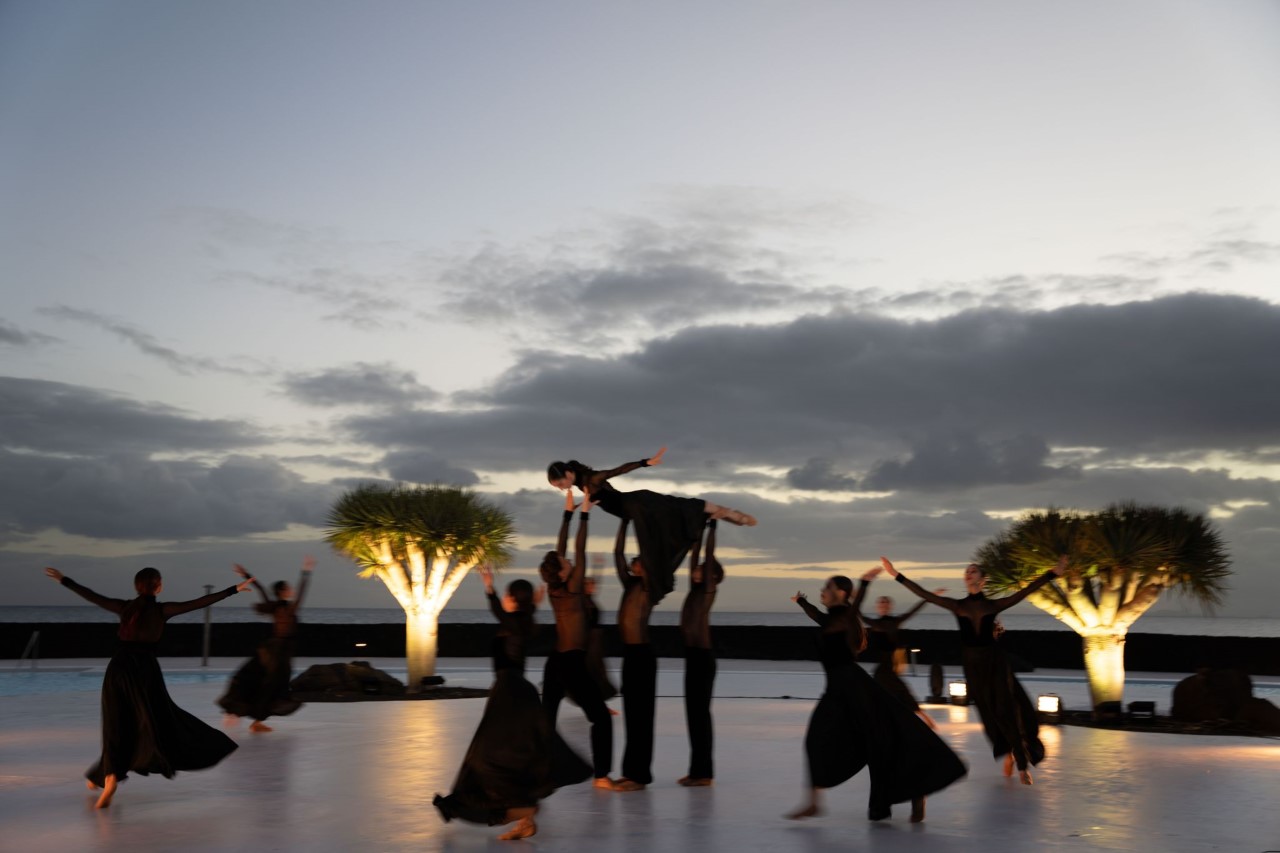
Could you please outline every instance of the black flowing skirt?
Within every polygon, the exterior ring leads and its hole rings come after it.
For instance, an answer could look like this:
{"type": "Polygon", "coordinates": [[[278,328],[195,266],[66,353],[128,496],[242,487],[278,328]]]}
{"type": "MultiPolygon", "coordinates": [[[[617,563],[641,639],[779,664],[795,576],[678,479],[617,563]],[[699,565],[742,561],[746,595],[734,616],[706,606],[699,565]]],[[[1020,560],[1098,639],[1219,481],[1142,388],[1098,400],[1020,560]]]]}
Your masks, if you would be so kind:
{"type": "Polygon", "coordinates": [[[507,809],[533,806],[560,787],[581,782],[591,777],[593,769],[568,746],[552,728],[535,687],[514,669],[502,669],[497,674],[481,718],[450,795],[435,797],[434,804],[446,822],[456,818],[477,824],[496,825],[506,822],[505,816],[507,809]]]}
{"type": "Polygon", "coordinates": [[[674,588],[674,578],[689,551],[701,536],[706,521],[705,500],[665,495],[647,489],[628,492],[619,492],[605,509],[616,515],[630,519],[635,533],[641,558],[649,581],[648,585],[652,602],[656,603],[674,588]]]}
{"type": "Polygon", "coordinates": [[[882,688],[905,704],[914,711],[919,710],[919,703],[910,689],[898,674],[896,663],[891,655],[887,660],[882,659],[877,665],[874,671],[874,679],[882,688]]]}
{"type": "Polygon", "coordinates": [[[880,687],[859,665],[848,664],[827,668],[827,686],[811,717],[805,743],[812,787],[834,788],[868,766],[871,774],[870,808],[873,812],[938,791],[963,777],[968,772],[963,762],[911,709],[880,687]]]}
{"type": "Polygon", "coordinates": [[[169,695],[156,657],[154,643],[124,643],[111,660],[105,672],[102,690],[102,755],[86,773],[86,778],[101,787],[106,775],[114,774],[120,782],[131,772],[146,775],[157,773],[171,779],[178,771],[198,770],[215,765],[238,747],[233,740],[177,706],[169,695]]]}
{"type": "Polygon", "coordinates": [[[293,640],[285,638],[272,638],[261,644],[256,652],[233,676],[226,692],[216,703],[228,713],[260,721],[272,716],[285,716],[293,713],[304,704],[292,698],[290,689],[293,640]]]}
{"type": "Polygon", "coordinates": [[[968,694],[978,709],[986,735],[991,743],[994,757],[1000,757],[1012,752],[1017,759],[1020,751],[1025,751],[1026,759],[1033,766],[1043,760],[1046,751],[1039,737],[1039,724],[1038,715],[1029,697],[1015,676],[1004,652],[998,645],[983,646],[966,646],[963,650],[963,662],[968,694]]]}

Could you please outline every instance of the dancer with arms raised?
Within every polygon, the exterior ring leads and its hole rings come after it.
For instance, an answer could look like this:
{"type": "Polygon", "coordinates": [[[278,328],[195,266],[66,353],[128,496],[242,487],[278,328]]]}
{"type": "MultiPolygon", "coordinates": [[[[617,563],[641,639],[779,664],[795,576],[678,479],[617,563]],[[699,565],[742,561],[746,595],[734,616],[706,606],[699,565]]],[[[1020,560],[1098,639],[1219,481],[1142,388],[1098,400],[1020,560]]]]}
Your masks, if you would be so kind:
{"type": "Polygon", "coordinates": [[[715,555],[717,520],[711,519],[707,524],[705,561],[699,563],[699,543],[695,543],[690,557],[690,586],[681,611],[680,630],[685,649],[684,691],[686,720],[690,745],[690,760],[687,774],[678,780],[678,784],[687,787],[712,786],[714,779],[713,747],[714,740],[711,704],[717,668],[715,653],[711,639],[710,614],[719,584],[724,580],[724,570],[715,555]]]}
{"type": "Polygon", "coordinates": [[[1065,573],[1069,558],[1064,554],[1053,568],[1014,594],[1000,599],[989,599],[983,594],[986,578],[984,570],[974,563],[965,567],[964,578],[968,596],[962,599],[944,597],[927,591],[897,571],[887,558],[881,558],[884,569],[900,583],[922,599],[951,611],[955,616],[960,632],[968,694],[977,706],[987,738],[991,742],[994,758],[1004,757],[1003,775],[1011,777],[1015,763],[1023,784],[1033,784],[1029,766],[1038,764],[1046,753],[1039,737],[1038,715],[1027,694],[1015,677],[1004,652],[996,641],[995,628],[998,614],[1020,602],[1033,592],[1065,573]]]}
{"type": "Polygon", "coordinates": [[[135,598],[128,600],[109,598],[80,585],[54,568],[45,568],[46,575],[88,601],[120,617],[119,644],[104,673],[101,698],[102,714],[102,751],[100,759],[85,773],[90,790],[102,789],[95,807],[109,807],[119,784],[132,772],[142,775],[157,773],[171,779],[178,771],[211,768],[237,748],[234,741],[177,706],[169,696],[155,652],[166,621],[178,615],[207,607],[249,587],[251,579],[190,601],[161,603],[155,599],[163,587],[160,571],[145,567],[134,576],[135,598]]]}

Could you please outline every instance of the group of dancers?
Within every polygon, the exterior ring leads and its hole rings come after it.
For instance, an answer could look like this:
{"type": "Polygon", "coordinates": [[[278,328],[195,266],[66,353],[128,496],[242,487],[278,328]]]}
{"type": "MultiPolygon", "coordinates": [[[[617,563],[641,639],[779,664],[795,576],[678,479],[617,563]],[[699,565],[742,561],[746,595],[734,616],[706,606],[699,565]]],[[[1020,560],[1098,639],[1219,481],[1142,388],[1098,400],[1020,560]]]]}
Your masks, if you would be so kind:
{"type": "MultiPolygon", "coordinates": [[[[615,489],[610,479],[661,462],[665,448],[651,457],[600,472],[574,461],[551,463],[547,480],[566,494],[556,548],[546,553],[539,568],[544,589],[514,579],[499,598],[490,567],[480,567],[488,604],[499,625],[492,647],[494,683],[451,793],[433,800],[443,818],[495,825],[516,824],[501,840],[533,837],[539,802],[560,787],[592,779],[593,787],[618,792],[640,791],[652,782],[657,663],[647,630],[652,607],[674,588],[675,573],[689,556],[690,585],[681,611],[680,630],[685,646],[685,707],[690,743],[689,771],[677,783],[693,788],[714,783],[711,701],[716,670],[709,615],[725,570],[715,555],[717,521],[752,527],[757,521],[745,513],[700,499],[615,489]],[[622,689],[625,744],[619,777],[613,779],[613,725],[605,699],[614,692],[604,668],[598,612],[589,594],[586,551],[590,512],[598,506],[620,519],[614,561],[624,591],[616,619],[623,646],[622,689]],[[544,593],[554,614],[557,644],[546,660],[541,693],[525,678],[526,646],[535,633],[534,613],[544,593]],[[590,723],[591,761],[579,757],[556,732],[557,710],[566,696],[579,706],[590,723]],[[628,529],[634,530],[640,555],[627,559],[628,529]],[[572,560],[566,550],[575,512],[579,517],[572,560]]],[[[861,577],[856,591],[850,578],[834,575],[821,589],[819,610],[800,592],[793,599],[819,627],[818,649],[827,683],[805,733],[809,786],[807,802],[786,817],[801,819],[821,814],[821,794],[867,768],[870,775],[869,820],[887,819],[895,803],[911,802],[913,823],[925,819],[925,797],[965,776],[966,766],[936,733],[898,673],[899,628],[927,602],[954,612],[962,638],[965,676],[996,758],[1004,758],[1004,773],[1031,785],[1030,767],[1044,758],[1035,711],[995,639],[998,614],[1066,571],[1065,556],[1056,567],[1008,598],[989,599],[982,593],[985,577],[976,564],[964,570],[968,597],[958,599],[925,590],[897,571],[888,559],[861,577]],[[875,618],[859,612],[869,584],[882,569],[923,601],[907,613],[893,617],[889,599],[881,597],[875,618]],[[878,664],[872,677],[857,662],[869,639],[878,664]]],[[[274,599],[239,565],[240,582],[221,591],[182,603],[157,603],[162,584],[158,570],[145,568],[135,576],[136,598],[126,601],[102,596],[49,568],[45,574],[95,604],[120,615],[119,648],[106,669],[102,695],[102,757],[85,775],[105,808],[127,773],[172,775],[214,765],[237,747],[234,741],[176,706],[168,695],[154,652],[165,620],[213,604],[254,585],[263,598],[257,609],[273,619],[273,635],[237,673],[219,703],[232,719],[251,717],[253,731],[271,731],[263,720],[298,708],[287,692],[298,610],[314,563],[308,559],[296,591],[283,581],[276,584],[274,599]]]]}

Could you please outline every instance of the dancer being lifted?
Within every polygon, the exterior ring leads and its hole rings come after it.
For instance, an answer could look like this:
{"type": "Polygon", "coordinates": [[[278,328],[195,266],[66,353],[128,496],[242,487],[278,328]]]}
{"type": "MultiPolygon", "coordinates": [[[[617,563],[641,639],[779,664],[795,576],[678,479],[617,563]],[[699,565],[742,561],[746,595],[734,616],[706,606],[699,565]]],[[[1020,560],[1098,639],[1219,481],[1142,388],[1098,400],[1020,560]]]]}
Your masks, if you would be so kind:
{"type": "MultiPolygon", "coordinates": [[[[927,602],[921,599],[916,605],[900,615],[892,615],[893,600],[887,596],[880,596],[876,601],[877,616],[869,617],[858,613],[867,631],[867,652],[877,662],[873,677],[884,689],[904,702],[932,728],[936,728],[936,724],[921,709],[914,695],[900,676],[906,656],[900,634],[901,626],[924,607],[927,602]]],[[[884,569],[877,566],[863,575],[860,580],[864,591],[858,595],[861,602],[866,587],[884,569]]],[[[934,594],[945,595],[946,589],[935,589],[934,594]]]]}
{"type": "Polygon", "coordinates": [[[665,446],[651,457],[603,471],[594,470],[575,460],[553,462],[548,468],[548,480],[556,488],[565,489],[590,487],[602,509],[634,524],[640,555],[649,577],[649,592],[654,604],[674,588],[674,575],[694,542],[699,538],[707,517],[722,519],[738,525],[754,526],[757,520],[749,515],[702,499],[677,497],[644,490],[620,492],[608,480],[637,469],[659,465],[666,451],[665,446]]]}
{"type": "Polygon", "coordinates": [[[690,586],[681,611],[680,630],[685,649],[684,695],[686,720],[690,744],[690,761],[687,774],[678,780],[678,784],[688,787],[711,786],[714,779],[711,703],[717,667],[715,653],[712,644],[709,618],[719,584],[724,580],[724,570],[715,555],[717,521],[713,519],[707,522],[706,559],[699,564],[699,543],[695,543],[690,558],[690,586]]]}
{"type": "Polygon", "coordinates": [[[291,666],[298,623],[298,614],[316,563],[314,557],[306,556],[296,591],[286,580],[273,583],[274,600],[265,590],[240,564],[235,566],[236,573],[252,582],[262,601],[254,605],[256,612],[273,618],[273,636],[261,644],[254,655],[233,675],[226,693],[216,702],[228,714],[228,724],[234,724],[240,717],[249,716],[254,720],[249,729],[254,732],[269,732],[273,729],[264,722],[269,716],[287,716],[300,708],[303,704],[290,696],[291,666]]]}
{"type": "Polygon", "coordinates": [[[119,784],[131,771],[145,776],[155,772],[171,779],[177,771],[204,769],[215,765],[237,748],[236,742],[177,706],[170,698],[155,654],[167,619],[211,605],[249,587],[250,579],[217,592],[190,601],[161,603],[155,599],[162,590],[162,575],[155,568],[144,568],[134,576],[135,598],[128,600],[107,598],[73,581],[54,568],[45,568],[46,575],[92,603],[120,616],[119,645],[105,671],[102,689],[102,751],[100,759],[85,773],[90,790],[102,789],[95,808],[109,807],[119,784]]]}
{"type": "Polygon", "coordinates": [[[623,718],[626,735],[626,743],[621,765],[622,775],[615,783],[615,791],[641,791],[652,782],[652,765],[656,700],[657,658],[650,641],[649,624],[653,601],[650,591],[646,565],[640,556],[629,561],[625,555],[628,521],[625,517],[619,525],[614,554],[616,571],[623,591],[617,614],[617,626],[623,645],[622,682],[623,718]]]}
{"type": "Polygon", "coordinates": [[[850,602],[854,584],[845,576],[833,576],[820,591],[825,613],[809,603],[802,592],[792,598],[819,626],[820,659],[826,676],[826,687],[810,719],[805,741],[811,786],[808,803],[787,816],[795,820],[821,814],[821,792],[851,778],[864,767],[870,768],[869,820],[882,820],[891,816],[891,804],[910,800],[912,805],[911,822],[921,822],[925,815],[925,796],[951,784],[967,773],[964,764],[924,722],[902,703],[882,689],[854,660],[865,645],[865,632],[856,614],[859,601],[850,602]]]}
{"type": "Polygon", "coordinates": [[[1069,562],[1065,554],[1053,568],[1016,593],[1000,599],[988,599],[982,592],[987,578],[982,568],[974,563],[965,568],[964,578],[968,596],[963,599],[947,598],[927,591],[898,572],[887,558],[881,558],[884,569],[900,583],[924,600],[945,608],[955,615],[960,632],[968,694],[974,700],[995,758],[1004,756],[1003,775],[1011,777],[1015,763],[1023,784],[1032,785],[1032,777],[1028,765],[1038,764],[1046,753],[1038,735],[1039,725],[1035,707],[1014,675],[1003,650],[996,641],[994,629],[998,614],[1023,600],[1033,592],[1064,573],[1069,562]]]}
{"type": "Polygon", "coordinates": [[[613,781],[608,777],[612,764],[612,717],[586,667],[587,616],[584,604],[583,581],[585,574],[589,511],[595,505],[588,488],[584,493],[575,545],[575,557],[572,563],[564,555],[567,548],[568,533],[574,510],[573,496],[568,492],[556,550],[547,552],[539,569],[555,616],[557,640],[556,649],[548,656],[544,672],[542,703],[551,727],[555,727],[559,706],[566,693],[581,707],[591,724],[592,761],[595,787],[613,789],[613,781]]]}
{"type": "Polygon", "coordinates": [[[536,688],[525,677],[526,647],[535,630],[536,598],[532,584],[520,578],[511,582],[501,600],[494,591],[492,568],[483,565],[480,570],[489,607],[500,626],[492,644],[494,680],[482,715],[450,795],[434,797],[434,804],[446,822],[456,818],[492,826],[516,822],[514,829],[499,836],[499,841],[526,838],[536,835],[538,803],[559,787],[581,782],[591,776],[591,768],[560,739],[543,710],[536,688]]]}

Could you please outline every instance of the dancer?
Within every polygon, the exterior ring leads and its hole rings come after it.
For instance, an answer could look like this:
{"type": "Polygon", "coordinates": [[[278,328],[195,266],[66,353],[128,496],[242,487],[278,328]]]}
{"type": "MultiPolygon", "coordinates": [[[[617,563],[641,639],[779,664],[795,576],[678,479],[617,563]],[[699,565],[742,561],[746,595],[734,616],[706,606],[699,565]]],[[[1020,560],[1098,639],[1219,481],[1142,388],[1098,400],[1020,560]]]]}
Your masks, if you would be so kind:
{"type": "Polygon", "coordinates": [[[177,771],[202,769],[215,765],[237,748],[236,742],[177,706],[169,696],[155,653],[167,619],[211,605],[247,588],[251,579],[190,601],[161,603],[154,598],[163,590],[160,571],[147,567],[136,573],[133,583],[138,596],[130,600],[107,598],[73,581],[54,568],[45,568],[46,575],[92,603],[120,616],[119,646],[105,670],[102,691],[102,751],[100,759],[86,773],[89,790],[102,789],[95,808],[102,809],[110,805],[118,785],[131,771],[145,776],[154,772],[171,779],[177,771]]]}
{"type": "Polygon", "coordinates": [[[237,574],[251,581],[263,601],[254,605],[257,612],[273,619],[273,636],[261,644],[254,655],[233,675],[226,693],[216,702],[227,713],[227,723],[234,724],[240,717],[249,716],[254,720],[249,729],[257,734],[274,730],[263,721],[272,716],[285,716],[293,713],[304,704],[290,696],[291,666],[298,623],[298,614],[316,563],[314,557],[306,556],[296,593],[287,581],[277,581],[272,588],[277,598],[271,599],[264,588],[240,564],[234,567],[237,574]]]}
{"type": "Polygon", "coordinates": [[[536,835],[538,803],[561,786],[582,782],[591,775],[591,768],[567,746],[554,730],[542,708],[536,688],[524,678],[527,643],[535,632],[535,596],[532,584],[520,578],[511,582],[502,600],[495,593],[491,566],[479,567],[490,609],[500,625],[492,644],[494,679],[483,713],[449,796],[436,795],[433,803],[447,823],[455,817],[471,822],[494,826],[516,822],[514,829],[499,836],[499,840],[516,840],[536,835]]]}
{"type": "Polygon", "coordinates": [[[717,521],[713,519],[707,522],[706,559],[699,565],[699,543],[694,544],[690,562],[690,587],[681,611],[680,630],[685,649],[685,671],[684,682],[685,712],[690,744],[690,762],[687,774],[678,780],[678,784],[687,787],[711,786],[714,780],[713,757],[713,728],[711,710],[713,687],[717,669],[715,653],[712,645],[709,618],[718,587],[724,577],[724,570],[715,555],[717,521]]]}
{"type": "MultiPolygon", "coordinates": [[[[859,615],[867,631],[867,650],[876,662],[873,678],[887,691],[901,700],[920,716],[931,728],[936,728],[934,721],[922,711],[913,693],[900,676],[904,664],[905,650],[899,633],[902,625],[927,604],[923,599],[906,612],[896,616],[891,614],[893,602],[889,596],[880,596],[876,602],[877,615],[873,617],[859,615]]],[[[864,587],[883,571],[883,567],[875,567],[863,575],[860,581],[864,587]]],[[[945,595],[946,589],[935,589],[934,594],[945,595]]]]}
{"type": "Polygon", "coordinates": [[[854,584],[846,576],[831,577],[821,591],[821,603],[828,609],[824,613],[809,603],[800,591],[792,598],[819,626],[820,659],[826,676],[826,687],[811,717],[805,740],[811,786],[808,803],[787,816],[795,820],[821,814],[821,790],[841,784],[867,766],[870,772],[869,820],[881,820],[891,816],[891,804],[910,800],[912,805],[911,822],[921,822],[925,815],[925,796],[954,782],[967,772],[962,762],[930,728],[898,700],[883,690],[854,660],[865,645],[865,634],[856,612],[860,600],[850,601],[854,584]]]}
{"type": "Polygon", "coordinates": [[[748,514],[701,499],[676,497],[645,490],[619,492],[608,480],[639,468],[660,465],[666,450],[665,446],[651,457],[604,471],[596,471],[575,460],[552,462],[548,468],[548,480],[555,488],[564,489],[591,487],[602,510],[634,523],[641,558],[649,575],[649,593],[655,604],[674,588],[674,575],[695,540],[700,538],[706,518],[724,519],[738,525],[754,526],[757,520],[748,514]]]}
{"type": "MultiPolygon", "coordinates": [[[[596,577],[589,576],[584,579],[584,605],[587,615],[588,636],[586,654],[586,663],[588,672],[597,685],[602,699],[607,701],[618,695],[618,690],[611,681],[606,668],[604,651],[605,643],[605,632],[600,623],[600,610],[594,598],[597,587],[596,577]]],[[[610,707],[610,715],[616,715],[617,711],[610,707]]]]}
{"type": "Polygon", "coordinates": [[[623,644],[622,680],[623,718],[626,734],[626,744],[622,761],[622,776],[615,783],[615,791],[642,791],[652,780],[652,764],[656,699],[657,657],[650,641],[648,625],[653,603],[646,566],[640,557],[628,561],[625,553],[628,522],[624,517],[620,523],[615,545],[615,566],[623,591],[617,615],[618,630],[623,644]]]}
{"type": "Polygon", "coordinates": [[[555,727],[559,706],[566,693],[581,707],[591,724],[591,744],[595,787],[612,790],[614,782],[609,778],[612,761],[612,723],[609,711],[586,667],[587,619],[583,599],[583,579],[585,575],[589,510],[595,505],[588,487],[584,494],[575,546],[575,558],[572,563],[564,557],[574,506],[572,494],[568,492],[556,549],[545,554],[540,570],[555,617],[557,640],[556,649],[548,656],[544,672],[542,704],[551,726],[555,727]]]}
{"type": "Polygon", "coordinates": [[[1066,571],[1069,558],[1063,554],[1056,566],[1017,592],[1002,599],[987,599],[983,593],[986,577],[984,570],[974,563],[965,568],[964,578],[968,596],[963,599],[947,598],[927,591],[897,571],[887,558],[881,558],[884,569],[900,583],[924,600],[945,608],[955,615],[960,632],[968,694],[974,700],[995,758],[1004,757],[1003,774],[1011,777],[1016,763],[1021,783],[1028,785],[1034,783],[1028,765],[1037,765],[1046,753],[1038,735],[1039,725],[1035,707],[1014,675],[1003,650],[996,641],[993,629],[997,614],[1013,606],[1066,571]]]}

